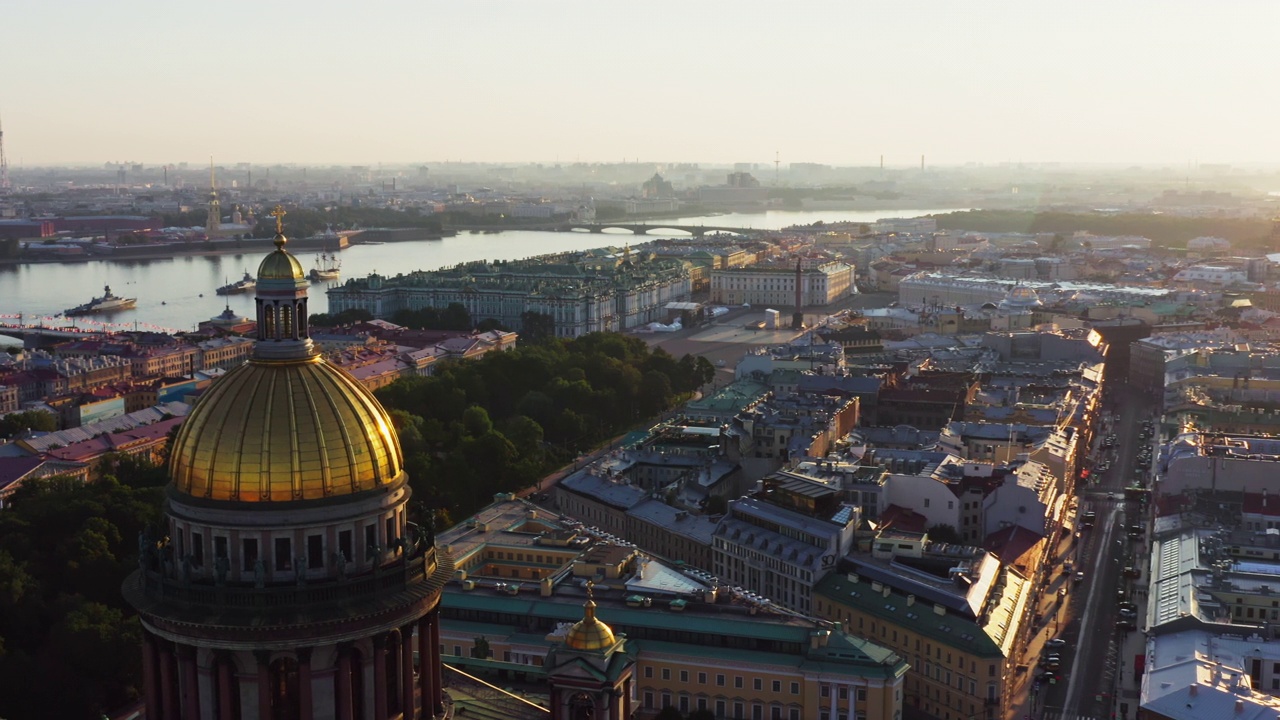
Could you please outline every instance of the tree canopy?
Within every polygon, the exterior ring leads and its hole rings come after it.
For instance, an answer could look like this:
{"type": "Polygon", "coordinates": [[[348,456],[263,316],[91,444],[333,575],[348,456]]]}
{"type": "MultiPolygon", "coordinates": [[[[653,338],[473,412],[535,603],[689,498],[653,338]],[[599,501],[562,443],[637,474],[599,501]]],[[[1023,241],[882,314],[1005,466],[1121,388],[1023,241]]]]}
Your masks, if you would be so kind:
{"type": "Polygon", "coordinates": [[[1189,217],[1174,215],[1142,213],[1074,213],[1046,211],[992,210],[970,210],[936,215],[937,228],[989,232],[1053,233],[1067,236],[1079,230],[1102,236],[1134,235],[1149,238],[1156,245],[1183,248],[1188,240],[1202,236],[1216,236],[1241,244],[1260,246],[1266,243],[1271,227],[1270,222],[1262,218],[1208,217],[1189,217]]]}
{"type": "Polygon", "coordinates": [[[159,524],[164,472],[142,460],[120,458],[115,473],[89,485],[60,477],[27,482],[12,496],[13,506],[0,513],[0,715],[11,720],[54,717],[79,718],[99,717],[138,698],[141,688],[140,627],[119,591],[124,578],[136,565],[138,532],[159,524]]]}
{"type": "Polygon", "coordinates": [[[651,349],[641,340],[613,333],[597,333],[571,340],[549,338],[542,345],[526,345],[466,362],[445,364],[435,376],[405,379],[376,392],[398,428],[416,498],[458,520],[490,502],[494,493],[524,490],[558,465],[632,427],[637,421],[658,415],[712,379],[715,368],[705,359],[688,355],[678,360],[662,349],[651,349]]]}
{"type": "Polygon", "coordinates": [[[31,410],[6,414],[0,417],[0,438],[12,437],[27,430],[50,432],[58,430],[58,418],[51,413],[41,410],[31,410]]]}

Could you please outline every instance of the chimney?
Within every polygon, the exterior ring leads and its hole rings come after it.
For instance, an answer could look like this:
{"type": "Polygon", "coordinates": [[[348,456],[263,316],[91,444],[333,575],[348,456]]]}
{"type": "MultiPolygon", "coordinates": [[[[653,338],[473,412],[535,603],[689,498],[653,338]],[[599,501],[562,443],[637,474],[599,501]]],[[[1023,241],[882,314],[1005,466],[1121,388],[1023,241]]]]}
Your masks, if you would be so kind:
{"type": "Polygon", "coordinates": [[[888,586],[884,586],[882,592],[882,596],[886,598],[890,596],[891,592],[891,588],[888,586]]]}
{"type": "Polygon", "coordinates": [[[1189,697],[1196,697],[1198,694],[1198,688],[1199,682],[1193,683],[1189,686],[1189,697]]]}
{"type": "Polygon", "coordinates": [[[914,605],[916,600],[915,595],[911,594],[913,595],[908,595],[907,600],[907,606],[910,607],[914,605]]]}
{"type": "Polygon", "coordinates": [[[1238,698],[1235,702],[1235,713],[1239,714],[1243,713],[1244,709],[1244,703],[1243,699],[1238,698]]]}
{"type": "Polygon", "coordinates": [[[936,615],[943,616],[946,614],[946,610],[945,606],[939,603],[934,603],[934,612],[936,615]]]}

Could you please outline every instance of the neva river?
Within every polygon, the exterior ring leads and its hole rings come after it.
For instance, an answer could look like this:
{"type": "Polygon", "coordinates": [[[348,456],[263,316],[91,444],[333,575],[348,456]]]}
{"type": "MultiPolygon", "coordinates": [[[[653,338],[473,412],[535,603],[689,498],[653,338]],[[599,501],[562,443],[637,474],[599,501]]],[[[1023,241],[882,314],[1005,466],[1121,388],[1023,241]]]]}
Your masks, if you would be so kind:
{"type": "MultiPolygon", "coordinates": [[[[0,323],[12,323],[20,312],[28,324],[40,316],[52,316],[101,295],[103,286],[109,284],[115,295],[137,298],[137,308],[112,314],[93,316],[90,320],[152,329],[191,330],[199,322],[220,313],[227,305],[243,316],[253,317],[253,293],[218,297],[214,289],[255,271],[265,252],[259,250],[245,253],[158,260],[101,261],[0,265],[0,323]]],[[[340,253],[342,280],[375,272],[391,276],[416,270],[432,270],[474,260],[510,260],[557,252],[642,242],[659,237],[673,237],[679,234],[636,236],[628,232],[610,234],[509,231],[496,234],[462,234],[441,240],[352,246],[340,253]]],[[[951,209],[910,209],[870,211],[772,211],[757,213],[736,213],[647,222],[652,224],[737,226],[758,229],[775,229],[798,224],[844,221],[867,222],[886,217],[910,217],[955,211],[951,209]]],[[[328,305],[320,284],[312,284],[310,311],[325,312],[328,305]]],[[[300,250],[298,258],[307,270],[314,265],[315,253],[300,250]]],[[[92,325],[81,318],[81,327],[92,325]]]]}

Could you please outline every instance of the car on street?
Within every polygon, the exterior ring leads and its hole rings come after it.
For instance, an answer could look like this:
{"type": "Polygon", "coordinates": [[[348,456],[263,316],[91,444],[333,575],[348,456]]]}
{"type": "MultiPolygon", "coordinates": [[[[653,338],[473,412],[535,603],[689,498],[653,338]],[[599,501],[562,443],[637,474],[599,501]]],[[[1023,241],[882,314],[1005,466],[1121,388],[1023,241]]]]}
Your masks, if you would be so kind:
{"type": "Polygon", "coordinates": [[[1122,619],[1117,620],[1115,626],[1116,630],[1121,631],[1131,631],[1136,630],[1136,622],[1132,619],[1120,618],[1122,619]]]}
{"type": "Polygon", "coordinates": [[[1123,575],[1128,578],[1138,578],[1141,574],[1139,570],[1131,566],[1126,566],[1123,570],[1123,575]]]}
{"type": "Polygon", "coordinates": [[[1119,614],[1122,619],[1136,619],[1137,615],[1137,610],[1125,609],[1119,609],[1119,614]]]}
{"type": "Polygon", "coordinates": [[[1054,638],[1046,641],[1046,647],[1051,648],[1061,648],[1066,647],[1067,643],[1064,639],[1060,638],[1054,638]]]}
{"type": "Polygon", "coordinates": [[[1130,602],[1126,601],[1121,601],[1118,606],[1122,610],[1126,609],[1136,611],[1137,607],[1135,603],[1130,602]]]}
{"type": "Polygon", "coordinates": [[[1077,571],[1074,576],[1074,582],[1079,583],[1083,582],[1085,576],[1082,571],[1077,571]]]}

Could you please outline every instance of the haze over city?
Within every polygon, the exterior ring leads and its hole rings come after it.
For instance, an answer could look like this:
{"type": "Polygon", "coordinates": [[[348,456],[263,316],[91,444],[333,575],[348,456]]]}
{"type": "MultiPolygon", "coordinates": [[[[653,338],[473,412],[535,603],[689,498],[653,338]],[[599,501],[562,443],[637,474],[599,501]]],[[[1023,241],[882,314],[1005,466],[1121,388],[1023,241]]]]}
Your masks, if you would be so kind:
{"type": "Polygon", "coordinates": [[[1060,161],[1095,163],[1272,163],[1280,160],[1270,136],[1280,102],[1269,88],[1279,7],[1273,3],[1140,2],[1079,4],[957,3],[650,3],[622,6],[594,3],[227,3],[191,6],[147,0],[110,3],[66,0],[15,4],[6,9],[3,54],[11,71],[0,82],[0,108],[12,167],[70,163],[198,161],[211,155],[227,161],[321,163],[464,161],[615,162],[621,160],[719,162],[819,162],[842,165],[916,166],[923,154],[931,164],[1060,161]]]}

